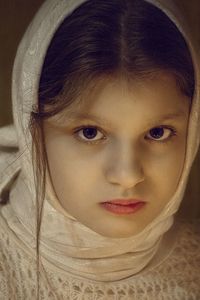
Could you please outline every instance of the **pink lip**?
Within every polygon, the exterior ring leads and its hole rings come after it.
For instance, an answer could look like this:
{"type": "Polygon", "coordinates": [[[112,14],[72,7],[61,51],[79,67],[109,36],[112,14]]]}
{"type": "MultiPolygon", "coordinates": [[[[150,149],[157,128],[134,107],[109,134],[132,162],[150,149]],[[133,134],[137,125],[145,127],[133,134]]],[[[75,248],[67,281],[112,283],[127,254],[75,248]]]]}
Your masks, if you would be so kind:
{"type": "Polygon", "coordinates": [[[137,199],[128,199],[130,200],[124,199],[114,199],[116,200],[111,200],[100,203],[102,207],[103,207],[107,210],[116,214],[130,214],[134,213],[143,207],[146,203],[145,201],[137,199]]]}
{"type": "Polygon", "coordinates": [[[135,204],[139,202],[142,203],[140,202],[145,202],[145,201],[138,199],[115,199],[111,200],[108,200],[103,202],[103,203],[107,202],[105,203],[110,203],[118,205],[126,205],[135,204]]]}

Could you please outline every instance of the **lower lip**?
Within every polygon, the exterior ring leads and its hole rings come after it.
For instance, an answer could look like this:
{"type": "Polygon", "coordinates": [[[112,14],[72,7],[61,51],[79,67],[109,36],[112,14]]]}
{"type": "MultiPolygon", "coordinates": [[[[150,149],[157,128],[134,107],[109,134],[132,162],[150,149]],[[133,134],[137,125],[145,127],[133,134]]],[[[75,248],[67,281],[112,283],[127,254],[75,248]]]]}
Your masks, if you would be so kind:
{"type": "Polygon", "coordinates": [[[103,202],[105,203],[101,203],[101,206],[105,208],[107,210],[113,213],[120,215],[128,214],[132,214],[134,213],[143,207],[147,203],[143,202],[139,202],[128,205],[118,205],[107,202],[103,202]]]}

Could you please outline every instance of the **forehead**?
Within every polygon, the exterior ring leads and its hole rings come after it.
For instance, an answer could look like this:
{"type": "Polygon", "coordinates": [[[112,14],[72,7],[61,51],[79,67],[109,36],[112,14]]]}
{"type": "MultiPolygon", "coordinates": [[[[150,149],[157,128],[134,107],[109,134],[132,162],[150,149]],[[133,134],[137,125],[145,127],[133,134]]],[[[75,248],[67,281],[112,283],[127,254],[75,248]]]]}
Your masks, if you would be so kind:
{"type": "Polygon", "coordinates": [[[147,110],[160,109],[161,111],[169,107],[176,108],[182,110],[188,108],[189,102],[189,98],[184,95],[180,90],[173,75],[163,72],[158,72],[152,76],[141,79],[132,79],[132,80],[122,77],[103,77],[92,82],[87,89],[82,92],[80,98],[73,102],[71,106],[63,113],[66,115],[71,116],[75,114],[87,113],[95,111],[102,111],[103,109],[108,112],[116,113],[118,109],[122,110],[121,113],[123,113],[123,106],[126,112],[129,105],[131,110],[133,107],[137,108],[140,106],[146,106],[147,110]]]}

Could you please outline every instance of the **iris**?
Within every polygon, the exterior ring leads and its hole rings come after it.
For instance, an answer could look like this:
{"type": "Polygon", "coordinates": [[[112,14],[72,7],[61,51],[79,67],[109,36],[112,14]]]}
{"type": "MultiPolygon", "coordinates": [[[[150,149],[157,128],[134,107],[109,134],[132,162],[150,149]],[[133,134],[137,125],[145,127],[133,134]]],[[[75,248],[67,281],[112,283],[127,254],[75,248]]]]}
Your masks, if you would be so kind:
{"type": "Polygon", "coordinates": [[[88,139],[92,139],[96,137],[97,133],[97,129],[95,128],[91,128],[93,127],[89,128],[84,128],[83,131],[83,135],[88,139]]]}
{"type": "Polygon", "coordinates": [[[158,139],[162,137],[164,133],[164,128],[160,127],[156,127],[158,128],[154,128],[150,130],[150,133],[153,138],[158,139]]]}

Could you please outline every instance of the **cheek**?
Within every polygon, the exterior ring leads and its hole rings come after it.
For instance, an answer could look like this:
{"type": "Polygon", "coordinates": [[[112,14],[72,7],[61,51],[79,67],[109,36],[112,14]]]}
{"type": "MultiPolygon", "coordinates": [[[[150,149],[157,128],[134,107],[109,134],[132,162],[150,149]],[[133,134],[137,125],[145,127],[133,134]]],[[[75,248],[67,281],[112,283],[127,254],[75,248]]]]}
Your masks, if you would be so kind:
{"type": "Polygon", "coordinates": [[[174,193],[176,189],[179,182],[180,176],[181,176],[184,163],[185,155],[185,143],[181,143],[168,149],[157,155],[151,156],[151,162],[149,165],[149,172],[147,172],[153,182],[154,187],[157,187],[158,196],[162,196],[169,199],[174,193]]]}
{"type": "Polygon", "coordinates": [[[81,151],[77,151],[77,149],[74,149],[72,145],[62,145],[54,141],[54,144],[47,144],[47,153],[50,171],[51,176],[54,188],[57,195],[59,199],[64,204],[69,198],[78,199],[88,195],[95,186],[95,182],[99,182],[99,175],[97,170],[100,170],[100,166],[98,164],[99,159],[91,158],[91,156],[83,155],[81,151]]]}

